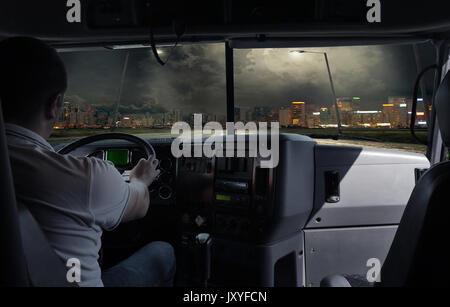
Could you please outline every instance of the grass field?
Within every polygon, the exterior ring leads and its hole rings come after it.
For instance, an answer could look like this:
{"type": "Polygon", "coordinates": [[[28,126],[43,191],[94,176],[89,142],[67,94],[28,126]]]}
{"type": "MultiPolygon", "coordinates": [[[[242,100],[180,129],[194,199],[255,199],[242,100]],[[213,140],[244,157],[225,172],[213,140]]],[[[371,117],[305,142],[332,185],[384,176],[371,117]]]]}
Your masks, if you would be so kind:
{"type": "MultiPolygon", "coordinates": [[[[343,130],[343,135],[364,138],[364,140],[353,140],[344,138],[337,140],[330,138],[315,137],[322,135],[336,135],[336,129],[315,129],[293,128],[284,128],[279,132],[284,133],[288,133],[308,135],[313,137],[321,144],[332,144],[371,147],[391,149],[421,153],[426,153],[426,146],[417,143],[412,137],[408,129],[356,129],[348,128],[343,130]]],[[[71,129],[67,130],[55,130],[52,134],[49,141],[52,145],[67,143],[86,136],[111,132],[111,130],[99,129],[71,129]]],[[[167,138],[174,137],[169,129],[139,128],[140,129],[118,128],[115,132],[127,133],[139,136],[147,139],[158,138],[167,138]]],[[[420,139],[427,140],[427,130],[419,130],[416,133],[420,139]]]]}

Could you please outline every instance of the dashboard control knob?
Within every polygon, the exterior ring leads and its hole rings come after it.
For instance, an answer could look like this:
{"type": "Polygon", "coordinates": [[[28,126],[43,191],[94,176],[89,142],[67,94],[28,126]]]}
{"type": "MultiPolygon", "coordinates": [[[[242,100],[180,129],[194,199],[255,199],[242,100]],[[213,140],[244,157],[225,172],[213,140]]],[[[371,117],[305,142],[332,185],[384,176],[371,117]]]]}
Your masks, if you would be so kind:
{"type": "Polygon", "coordinates": [[[199,227],[203,226],[205,224],[206,220],[201,216],[197,216],[197,218],[195,220],[196,225],[199,227]]]}
{"type": "Polygon", "coordinates": [[[159,197],[164,200],[170,199],[172,195],[172,188],[166,185],[165,185],[161,187],[160,186],[159,193],[159,197]]]}

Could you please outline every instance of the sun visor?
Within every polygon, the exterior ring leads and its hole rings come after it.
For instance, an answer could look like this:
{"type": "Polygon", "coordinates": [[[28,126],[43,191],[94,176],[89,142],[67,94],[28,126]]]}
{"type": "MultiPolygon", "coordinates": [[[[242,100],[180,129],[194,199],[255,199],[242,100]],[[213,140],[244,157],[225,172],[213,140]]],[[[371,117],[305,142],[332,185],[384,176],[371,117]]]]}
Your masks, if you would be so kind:
{"type": "Polygon", "coordinates": [[[314,0],[294,1],[263,1],[257,0],[235,1],[231,0],[219,1],[161,1],[139,0],[67,0],[21,1],[0,1],[0,39],[11,36],[31,36],[39,38],[57,47],[62,45],[77,46],[103,46],[148,43],[151,28],[158,43],[172,43],[177,40],[177,34],[182,33],[180,42],[216,42],[232,40],[236,48],[298,47],[367,44],[364,39],[382,44],[394,41],[400,42],[410,40],[440,37],[444,38],[450,35],[449,2],[430,0],[418,4],[410,1],[340,0],[318,1],[314,0]]]}

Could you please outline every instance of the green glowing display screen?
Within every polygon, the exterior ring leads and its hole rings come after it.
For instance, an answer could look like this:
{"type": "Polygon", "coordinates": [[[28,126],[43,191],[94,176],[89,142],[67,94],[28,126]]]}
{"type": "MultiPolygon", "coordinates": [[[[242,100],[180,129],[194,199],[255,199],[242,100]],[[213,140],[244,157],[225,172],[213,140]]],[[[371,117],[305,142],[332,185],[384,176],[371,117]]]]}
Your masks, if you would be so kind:
{"type": "Polygon", "coordinates": [[[109,150],[107,151],[106,152],[106,160],[111,162],[115,165],[127,165],[129,162],[129,151],[127,150],[109,150]]]}
{"type": "Polygon", "coordinates": [[[231,201],[231,197],[227,195],[223,195],[217,194],[216,196],[216,200],[223,201],[231,201]]]}

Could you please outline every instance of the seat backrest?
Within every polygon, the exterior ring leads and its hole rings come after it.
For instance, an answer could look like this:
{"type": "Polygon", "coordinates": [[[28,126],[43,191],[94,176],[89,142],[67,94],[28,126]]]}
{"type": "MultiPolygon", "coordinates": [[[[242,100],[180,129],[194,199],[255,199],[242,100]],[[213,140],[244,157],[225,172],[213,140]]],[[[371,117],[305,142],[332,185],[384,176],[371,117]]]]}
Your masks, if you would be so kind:
{"type": "Polygon", "coordinates": [[[76,286],[76,284],[69,283],[66,276],[68,268],[66,268],[62,260],[54,251],[47,240],[45,235],[37,222],[31,213],[24,204],[17,202],[20,229],[22,241],[23,249],[25,257],[30,285],[41,287],[67,287],[76,286]]]}
{"type": "Polygon", "coordinates": [[[8,152],[2,111],[0,103],[0,195],[0,244],[1,248],[0,259],[0,286],[28,286],[29,283],[19,227],[19,223],[18,212],[16,204],[14,187],[8,152]]]}
{"type": "Polygon", "coordinates": [[[450,236],[450,162],[445,162],[435,166],[425,173],[418,183],[411,196],[394,240],[381,272],[381,286],[396,287],[407,287],[450,286],[450,244],[449,240],[450,236]]]}
{"type": "MultiPolygon", "coordinates": [[[[394,240],[381,272],[381,286],[433,287],[450,287],[450,161],[438,164],[434,166],[421,177],[413,192],[406,208],[394,240]]],[[[450,73],[448,73],[436,93],[435,104],[439,127],[445,146],[450,147],[450,73]]]]}
{"type": "Polygon", "coordinates": [[[75,286],[68,282],[66,277],[67,271],[61,259],[59,258],[51,247],[42,230],[30,212],[25,205],[16,202],[13,180],[9,158],[2,112],[0,103],[0,164],[2,172],[0,172],[0,251],[0,286],[75,286]]]}

